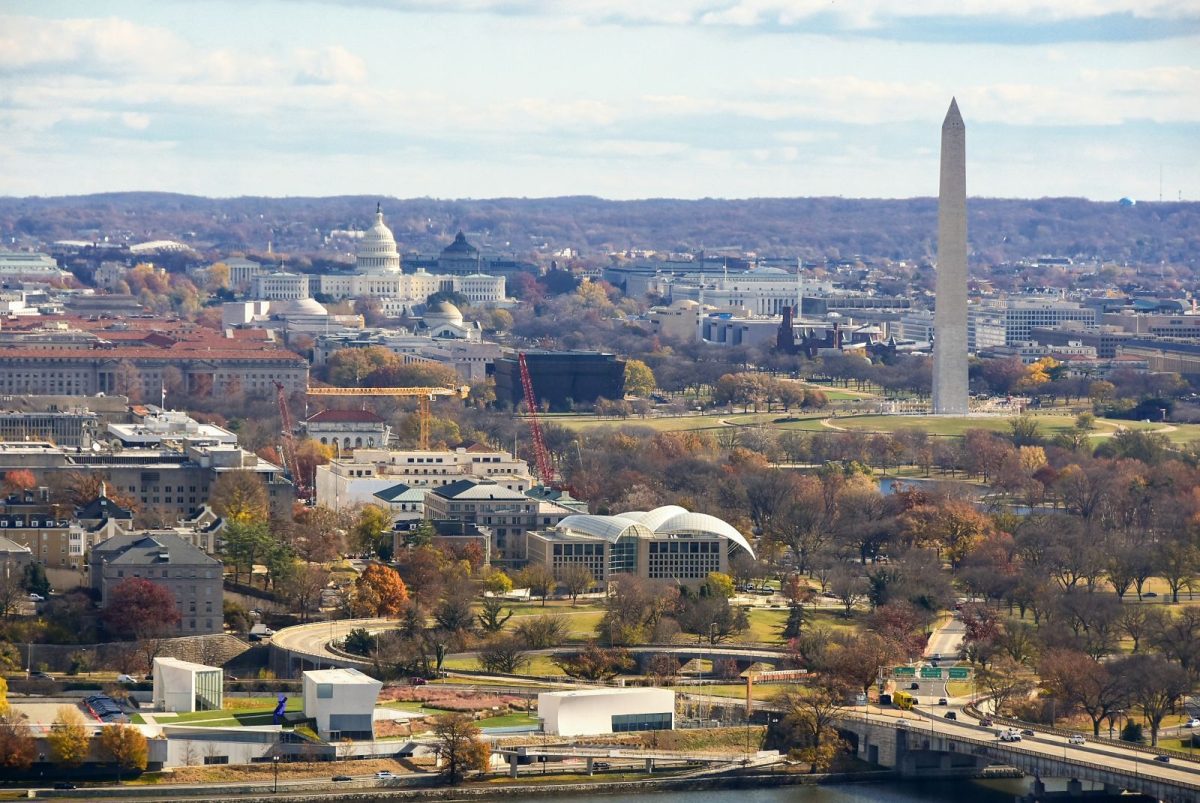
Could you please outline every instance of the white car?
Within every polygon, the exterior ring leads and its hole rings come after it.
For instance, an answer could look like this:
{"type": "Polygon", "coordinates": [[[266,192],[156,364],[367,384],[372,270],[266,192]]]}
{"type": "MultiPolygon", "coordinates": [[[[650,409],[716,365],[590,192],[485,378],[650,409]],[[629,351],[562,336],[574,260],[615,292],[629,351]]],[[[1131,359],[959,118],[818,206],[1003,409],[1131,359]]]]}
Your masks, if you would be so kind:
{"type": "Polygon", "coordinates": [[[1195,728],[1200,727],[1200,718],[1194,717],[1187,721],[1184,725],[1184,727],[1191,728],[1195,728]]]}
{"type": "Polygon", "coordinates": [[[128,674],[119,674],[116,678],[116,682],[129,684],[138,683],[137,679],[132,676],[128,674]]]}
{"type": "Polygon", "coordinates": [[[1086,744],[1086,740],[1083,735],[1077,734],[1073,734],[1068,738],[1069,743],[1073,745],[1082,745],[1086,744]]]}
{"type": "Polygon", "coordinates": [[[1022,740],[1022,737],[1020,733],[1014,730],[1009,730],[1000,734],[999,739],[1003,742],[1018,742],[1022,740]]]}
{"type": "Polygon", "coordinates": [[[35,593],[29,593],[28,597],[30,601],[37,602],[41,602],[45,601],[45,597],[39,594],[35,593]]]}
{"type": "Polygon", "coordinates": [[[375,773],[375,778],[381,780],[390,779],[394,779],[396,776],[391,772],[387,770],[380,770],[375,773]]]}

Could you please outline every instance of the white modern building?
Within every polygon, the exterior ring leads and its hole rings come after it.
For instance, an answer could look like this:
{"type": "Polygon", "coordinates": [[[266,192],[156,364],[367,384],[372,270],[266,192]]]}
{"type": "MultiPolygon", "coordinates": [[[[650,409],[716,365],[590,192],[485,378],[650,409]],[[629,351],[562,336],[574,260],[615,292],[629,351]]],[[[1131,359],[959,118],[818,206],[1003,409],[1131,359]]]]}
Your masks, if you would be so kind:
{"type": "Polygon", "coordinates": [[[153,684],[153,704],[156,711],[180,713],[209,710],[220,710],[223,706],[223,671],[218,668],[167,657],[156,657],[153,662],[152,674],[153,684]]]}
{"type": "Polygon", "coordinates": [[[287,300],[302,300],[310,297],[310,277],[306,275],[281,271],[257,274],[253,279],[253,297],[258,300],[276,301],[287,300]]]}
{"type": "Polygon", "coordinates": [[[638,688],[606,688],[542,693],[538,694],[538,716],[545,734],[563,736],[595,735],[645,730],[670,730],[674,728],[675,692],[664,689],[638,688]]]}
{"type": "Polygon", "coordinates": [[[306,671],[302,675],[304,716],[315,720],[318,735],[329,742],[345,738],[374,739],[373,722],[374,708],[383,683],[352,668],[333,669],[306,671]]]}

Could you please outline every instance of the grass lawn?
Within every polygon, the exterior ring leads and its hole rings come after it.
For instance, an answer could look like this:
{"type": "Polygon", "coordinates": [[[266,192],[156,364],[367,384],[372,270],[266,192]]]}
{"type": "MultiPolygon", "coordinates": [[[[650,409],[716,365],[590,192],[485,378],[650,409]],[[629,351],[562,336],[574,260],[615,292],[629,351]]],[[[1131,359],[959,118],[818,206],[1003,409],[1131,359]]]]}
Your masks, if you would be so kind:
{"type": "MultiPolygon", "coordinates": [[[[728,683],[727,684],[674,686],[670,688],[677,692],[695,694],[700,694],[745,700],[745,684],[728,683]]],[[[756,683],[752,689],[752,697],[756,700],[770,700],[784,689],[786,685],[756,683]]]]}
{"type": "MultiPolygon", "coordinates": [[[[520,674],[546,676],[563,676],[563,672],[551,661],[551,656],[543,655],[530,656],[530,662],[520,669],[520,674]]],[[[474,657],[448,657],[444,663],[444,668],[451,670],[482,671],[482,668],[474,657]]]]}
{"type": "MultiPolygon", "coordinates": [[[[163,718],[163,724],[187,724],[206,727],[229,727],[272,724],[274,708],[277,702],[271,698],[233,698],[227,701],[227,708],[217,711],[204,711],[184,713],[172,718],[163,718]]],[[[288,695],[286,711],[301,711],[303,702],[299,695],[288,695]]]]}
{"type": "Polygon", "coordinates": [[[737,641],[748,642],[777,643],[781,641],[781,629],[787,618],[788,613],[786,609],[774,609],[754,608],[749,611],[748,617],[750,624],[749,630],[737,637],[737,641]]]}
{"type": "Polygon", "coordinates": [[[531,725],[536,725],[538,721],[536,717],[530,715],[525,713],[512,713],[504,715],[477,720],[475,723],[479,728],[511,727],[531,725]]]}
{"type": "Polygon", "coordinates": [[[952,697],[958,697],[970,695],[974,688],[974,684],[970,681],[947,681],[947,694],[952,697]]]}

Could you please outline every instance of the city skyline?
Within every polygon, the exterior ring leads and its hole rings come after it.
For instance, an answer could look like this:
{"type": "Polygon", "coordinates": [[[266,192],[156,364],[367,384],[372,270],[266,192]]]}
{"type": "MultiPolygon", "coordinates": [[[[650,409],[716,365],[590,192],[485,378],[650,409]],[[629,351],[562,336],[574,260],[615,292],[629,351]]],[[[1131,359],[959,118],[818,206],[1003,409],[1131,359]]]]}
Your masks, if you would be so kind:
{"type": "Polygon", "coordinates": [[[918,14],[881,0],[853,7],[783,1],[635,3],[613,0],[558,5],[540,2],[362,2],[110,3],[92,17],[72,3],[16,1],[0,17],[0,156],[6,164],[0,195],[53,195],[126,190],[164,190],[215,196],[377,194],[401,197],[485,197],[588,194],[611,198],[792,196],[929,197],[936,195],[937,123],[950,95],[972,111],[973,197],[1082,196],[1098,200],[1200,197],[1200,12],[1189,2],[1113,0],[1013,3],[1001,12],[970,4],[926,3],[918,14]]]}

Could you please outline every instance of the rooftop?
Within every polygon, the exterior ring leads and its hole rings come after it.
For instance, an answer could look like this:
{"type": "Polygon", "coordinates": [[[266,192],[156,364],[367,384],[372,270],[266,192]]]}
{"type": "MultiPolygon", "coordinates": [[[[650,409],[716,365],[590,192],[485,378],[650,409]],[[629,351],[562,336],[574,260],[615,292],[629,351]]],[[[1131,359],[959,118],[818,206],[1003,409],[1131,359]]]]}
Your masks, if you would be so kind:
{"type": "Polygon", "coordinates": [[[381,682],[353,668],[337,668],[321,670],[311,670],[303,672],[303,677],[317,683],[349,685],[374,684],[382,685],[381,682]]]}

